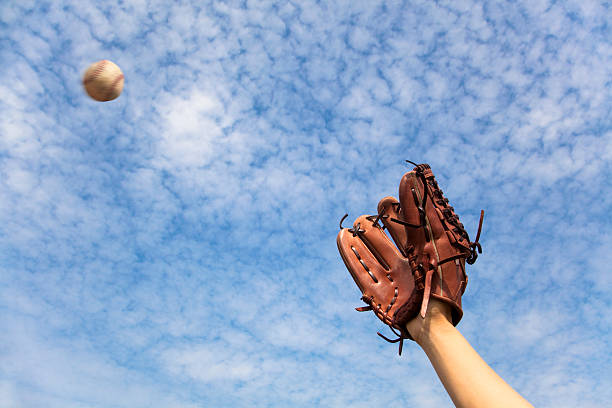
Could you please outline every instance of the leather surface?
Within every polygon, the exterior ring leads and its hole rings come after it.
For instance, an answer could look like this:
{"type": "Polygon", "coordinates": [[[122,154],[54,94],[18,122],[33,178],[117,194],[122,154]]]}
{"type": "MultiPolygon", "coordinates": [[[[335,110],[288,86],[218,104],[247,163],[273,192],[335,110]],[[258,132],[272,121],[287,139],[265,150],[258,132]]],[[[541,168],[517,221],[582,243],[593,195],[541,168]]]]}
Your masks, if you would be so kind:
{"type": "MultiPolygon", "coordinates": [[[[467,284],[467,275],[465,269],[465,260],[470,254],[469,238],[453,209],[444,198],[431,171],[428,166],[423,168],[422,177],[414,170],[405,174],[400,182],[399,195],[399,203],[394,197],[386,197],[380,201],[378,208],[379,214],[389,215],[380,219],[404,253],[412,245],[417,256],[416,265],[422,265],[425,274],[426,286],[428,274],[430,279],[430,295],[448,303],[453,307],[453,322],[456,326],[462,316],[461,297],[467,284]],[[415,228],[392,221],[396,219],[413,224],[419,213],[418,207],[422,204],[425,188],[428,189],[424,208],[425,216],[425,227],[415,228]],[[444,262],[446,260],[454,257],[460,258],[444,262]],[[424,178],[427,186],[423,183],[424,178]]],[[[424,299],[425,310],[428,299],[424,299]]]]}
{"type": "MultiPolygon", "coordinates": [[[[356,219],[351,229],[345,228],[340,231],[337,238],[338,249],[347,268],[362,293],[364,301],[372,306],[375,313],[385,324],[392,325],[397,311],[408,302],[414,291],[414,279],[408,259],[403,256],[378,223],[374,223],[373,218],[362,215],[356,219]]],[[[404,331],[404,327],[393,325],[397,329],[404,331]]]]}
{"type": "Polygon", "coordinates": [[[466,262],[473,263],[481,249],[478,240],[482,223],[482,212],[476,242],[472,243],[462,224],[440,189],[428,164],[420,164],[401,178],[399,189],[399,201],[390,195],[379,202],[376,216],[363,215],[357,218],[351,228],[341,228],[337,238],[337,245],[342,258],[352,277],[362,293],[362,300],[369,306],[356,309],[360,311],[371,310],[386,324],[400,331],[398,340],[385,339],[392,342],[400,341],[400,355],[404,338],[411,338],[405,327],[406,323],[420,314],[425,317],[430,296],[452,305],[452,322],[456,326],[463,316],[461,298],[467,285],[466,262]]]}

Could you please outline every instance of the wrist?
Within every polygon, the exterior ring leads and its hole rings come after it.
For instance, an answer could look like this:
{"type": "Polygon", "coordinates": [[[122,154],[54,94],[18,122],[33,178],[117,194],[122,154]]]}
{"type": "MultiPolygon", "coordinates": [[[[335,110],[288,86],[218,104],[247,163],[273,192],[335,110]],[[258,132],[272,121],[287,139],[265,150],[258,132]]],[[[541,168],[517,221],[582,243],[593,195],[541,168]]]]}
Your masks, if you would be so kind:
{"type": "Polygon", "coordinates": [[[425,318],[422,318],[420,314],[406,324],[406,328],[416,343],[422,347],[430,341],[434,335],[449,328],[453,328],[454,327],[451,321],[451,307],[447,304],[432,297],[429,300],[428,306],[425,318]]]}

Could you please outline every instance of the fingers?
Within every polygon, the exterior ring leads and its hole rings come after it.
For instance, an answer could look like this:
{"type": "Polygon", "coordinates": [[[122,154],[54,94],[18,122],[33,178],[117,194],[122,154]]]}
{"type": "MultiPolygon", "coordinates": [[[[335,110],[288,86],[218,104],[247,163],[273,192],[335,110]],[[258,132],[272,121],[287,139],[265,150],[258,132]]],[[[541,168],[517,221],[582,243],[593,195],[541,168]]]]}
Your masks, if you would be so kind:
{"type": "Polygon", "coordinates": [[[378,205],[378,212],[380,219],[389,232],[389,233],[397,246],[403,255],[406,256],[405,250],[407,245],[407,238],[405,228],[402,224],[393,220],[402,220],[402,217],[400,213],[400,203],[393,197],[388,196],[381,200],[378,205]]]}
{"type": "Polygon", "coordinates": [[[337,244],[343,259],[347,267],[355,279],[360,289],[364,289],[364,284],[377,283],[382,280],[387,280],[390,272],[391,266],[395,264],[401,255],[394,245],[389,239],[381,228],[369,217],[364,215],[357,218],[354,223],[353,228],[343,228],[338,235],[337,244]]]}
{"type": "Polygon", "coordinates": [[[351,228],[342,228],[337,237],[337,244],[343,260],[355,282],[362,293],[364,302],[369,306],[365,308],[358,308],[358,310],[372,310],[385,324],[393,325],[395,313],[400,310],[405,310],[405,306],[414,292],[414,279],[410,266],[409,260],[402,256],[395,244],[388,237],[378,222],[379,217],[363,215],[357,218],[351,228]]]}
{"type": "Polygon", "coordinates": [[[384,268],[388,271],[398,258],[402,256],[400,252],[397,248],[384,232],[382,228],[375,221],[376,217],[372,216],[361,216],[354,222],[360,224],[362,232],[359,236],[370,252],[384,268]]]}
{"type": "Polygon", "coordinates": [[[374,259],[363,242],[358,237],[354,236],[348,229],[344,229],[339,232],[337,239],[337,243],[339,251],[344,262],[352,277],[362,293],[366,293],[368,287],[378,283],[384,276],[383,272],[384,268],[374,259]]]}

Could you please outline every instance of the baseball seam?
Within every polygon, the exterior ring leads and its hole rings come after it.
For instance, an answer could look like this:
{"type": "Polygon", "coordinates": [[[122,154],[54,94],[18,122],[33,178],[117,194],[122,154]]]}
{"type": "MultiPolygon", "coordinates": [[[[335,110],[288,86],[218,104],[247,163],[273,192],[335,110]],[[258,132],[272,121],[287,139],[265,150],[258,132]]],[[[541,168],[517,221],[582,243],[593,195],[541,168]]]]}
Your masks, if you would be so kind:
{"type": "Polygon", "coordinates": [[[124,75],[123,74],[119,74],[115,79],[109,88],[109,89],[106,95],[105,94],[106,99],[110,99],[114,94],[115,93],[115,89],[120,82],[124,77],[124,75]]]}
{"type": "Polygon", "coordinates": [[[98,77],[104,70],[107,62],[107,60],[101,60],[91,74],[86,78],[82,81],[86,84],[92,81],[98,77]]]}

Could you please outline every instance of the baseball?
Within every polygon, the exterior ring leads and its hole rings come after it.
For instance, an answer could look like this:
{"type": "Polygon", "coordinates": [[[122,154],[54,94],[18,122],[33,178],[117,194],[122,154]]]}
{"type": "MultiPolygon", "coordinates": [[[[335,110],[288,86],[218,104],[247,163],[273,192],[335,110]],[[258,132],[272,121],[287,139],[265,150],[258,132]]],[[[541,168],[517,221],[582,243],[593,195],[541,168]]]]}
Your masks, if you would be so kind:
{"type": "Polygon", "coordinates": [[[115,64],[108,60],[101,60],[90,65],[83,76],[83,85],[88,95],[93,99],[97,101],[109,101],[115,99],[121,94],[124,84],[124,76],[120,68],[115,64]]]}

